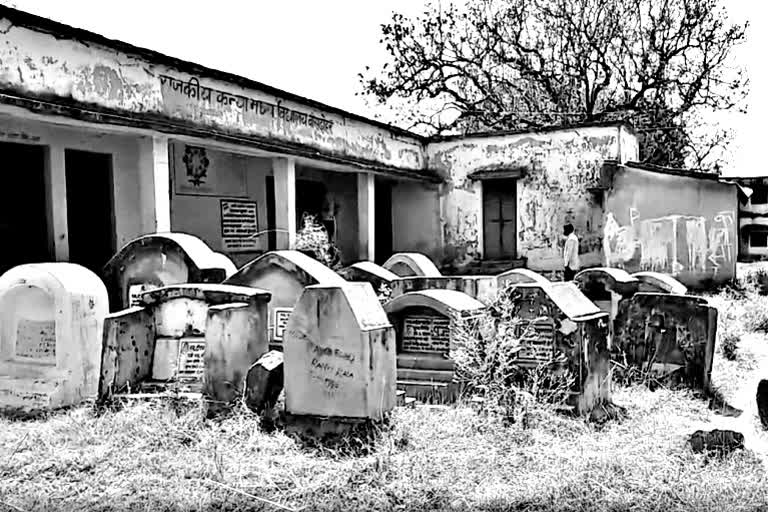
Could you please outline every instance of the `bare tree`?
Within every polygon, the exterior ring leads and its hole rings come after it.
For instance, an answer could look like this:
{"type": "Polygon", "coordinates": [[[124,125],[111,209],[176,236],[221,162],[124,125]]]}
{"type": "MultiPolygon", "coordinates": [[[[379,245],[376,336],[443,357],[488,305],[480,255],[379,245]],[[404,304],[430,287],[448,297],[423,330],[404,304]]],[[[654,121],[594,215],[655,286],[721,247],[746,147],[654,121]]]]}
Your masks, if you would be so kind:
{"type": "Polygon", "coordinates": [[[701,112],[736,109],[745,97],[748,83],[741,70],[728,66],[733,49],[744,40],[746,25],[730,25],[719,0],[470,0],[464,5],[428,3],[424,15],[414,19],[395,13],[390,23],[382,25],[382,41],[391,56],[382,69],[360,74],[364,93],[384,104],[400,98],[411,106],[401,111],[401,121],[410,122],[411,128],[431,133],[526,129],[589,122],[625,120],[633,122],[641,137],[642,160],[660,165],[681,166],[688,156],[696,167],[716,169],[716,153],[730,138],[723,131],[694,136],[692,127],[701,112]]]}

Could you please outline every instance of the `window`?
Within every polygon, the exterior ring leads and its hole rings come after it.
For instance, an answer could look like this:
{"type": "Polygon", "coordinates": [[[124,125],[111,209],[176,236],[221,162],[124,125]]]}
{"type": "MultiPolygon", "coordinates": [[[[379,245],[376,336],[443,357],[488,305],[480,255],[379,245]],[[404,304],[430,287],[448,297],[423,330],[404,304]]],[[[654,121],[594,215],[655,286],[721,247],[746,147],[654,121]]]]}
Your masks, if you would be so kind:
{"type": "Polygon", "coordinates": [[[751,205],[759,205],[768,204],[768,187],[761,186],[757,186],[753,188],[753,193],[750,199],[751,205]]]}
{"type": "Polygon", "coordinates": [[[753,231],[750,235],[750,247],[768,247],[768,231],[753,231]]]}

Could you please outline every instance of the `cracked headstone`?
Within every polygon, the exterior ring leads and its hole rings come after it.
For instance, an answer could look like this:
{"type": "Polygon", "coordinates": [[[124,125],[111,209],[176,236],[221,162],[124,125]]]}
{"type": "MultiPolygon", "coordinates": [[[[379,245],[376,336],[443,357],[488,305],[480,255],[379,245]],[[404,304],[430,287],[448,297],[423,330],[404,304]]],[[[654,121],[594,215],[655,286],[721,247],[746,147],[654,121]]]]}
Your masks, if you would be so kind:
{"type": "Polygon", "coordinates": [[[246,405],[252,410],[259,413],[274,407],[284,386],[284,378],[283,353],[278,351],[270,351],[263,356],[249,368],[245,385],[244,396],[246,405]]]}

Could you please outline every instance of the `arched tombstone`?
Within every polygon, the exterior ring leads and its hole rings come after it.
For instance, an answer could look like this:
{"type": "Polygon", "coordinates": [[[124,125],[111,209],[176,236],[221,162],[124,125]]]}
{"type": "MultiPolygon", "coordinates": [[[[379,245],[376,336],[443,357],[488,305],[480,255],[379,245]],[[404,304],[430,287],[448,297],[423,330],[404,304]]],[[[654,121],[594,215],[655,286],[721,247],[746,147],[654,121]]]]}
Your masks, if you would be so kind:
{"type": "Polygon", "coordinates": [[[630,299],[622,301],[615,325],[615,343],[618,355],[630,365],[664,382],[683,383],[695,389],[709,390],[717,329],[718,310],[701,297],[659,293],[638,292],[630,299]]]}
{"type": "Polygon", "coordinates": [[[164,286],[191,282],[198,283],[220,283],[235,272],[236,268],[232,262],[226,255],[215,252],[200,239],[192,235],[181,233],[157,233],[139,237],[126,244],[105,266],[102,272],[102,276],[109,292],[112,311],[119,311],[137,304],[140,296],[143,292],[164,286]]]}
{"type": "Polygon", "coordinates": [[[401,277],[419,276],[428,277],[438,277],[442,275],[435,265],[426,255],[419,253],[398,253],[393,255],[383,264],[383,268],[388,270],[401,277]]]}
{"type": "Polygon", "coordinates": [[[309,429],[318,434],[327,427],[334,430],[351,428],[360,423],[366,424],[380,422],[394,408],[396,399],[395,340],[394,332],[370,284],[366,283],[344,283],[327,285],[315,285],[305,288],[288,322],[284,342],[285,406],[291,428],[309,429]]]}
{"type": "Polygon", "coordinates": [[[622,269],[602,267],[584,269],[575,276],[574,281],[581,291],[603,311],[609,314],[609,335],[608,342],[610,348],[613,343],[614,323],[622,300],[629,299],[639,290],[640,282],[622,269]]]}
{"type": "Polygon", "coordinates": [[[546,285],[552,282],[539,273],[523,268],[516,268],[504,272],[496,276],[498,290],[501,291],[513,285],[522,284],[535,284],[546,285]]]}
{"type": "Polygon", "coordinates": [[[455,365],[451,355],[456,343],[457,322],[470,320],[482,314],[485,310],[484,304],[464,293],[453,290],[437,290],[433,289],[406,293],[393,299],[385,305],[385,310],[395,329],[397,336],[397,344],[398,388],[405,390],[407,395],[426,401],[436,400],[445,403],[455,400],[459,385],[455,378],[455,365]]]}
{"type": "Polygon", "coordinates": [[[67,263],[23,264],[9,270],[0,277],[0,408],[31,411],[50,409],[77,404],[82,400],[95,398],[98,385],[101,339],[104,320],[108,312],[108,298],[105,286],[96,274],[81,266],[67,263]]]}
{"type": "Polygon", "coordinates": [[[155,289],[142,293],[138,306],[109,315],[105,321],[101,360],[100,397],[104,398],[127,389],[134,389],[149,381],[165,387],[187,388],[192,391],[200,390],[218,402],[228,402],[240,394],[249,367],[267,351],[267,306],[270,296],[268,292],[256,288],[214,284],[185,283],[155,289]]]}
{"type": "Polygon", "coordinates": [[[608,316],[586,297],[572,282],[559,282],[546,285],[536,283],[514,285],[504,293],[515,320],[513,327],[515,334],[521,341],[521,349],[517,355],[517,365],[532,368],[542,364],[554,364],[556,368],[569,369],[575,380],[568,403],[580,414],[587,414],[600,404],[609,404],[611,399],[610,366],[610,355],[607,344],[608,326],[608,316]]]}
{"type": "Polygon", "coordinates": [[[473,275],[469,276],[454,275],[450,276],[429,277],[421,276],[402,277],[393,281],[391,298],[395,298],[410,292],[437,289],[459,291],[486,304],[490,304],[495,300],[498,288],[496,276],[489,276],[473,275]]]}
{"type": "Polygon", "coordinates": [[[678,295],[687,295],[688,291],[687,287],[673,277],[666,274],[655,272],[638,272],[631,275],[640,282],[638,292],[662,293],[666,293],[678,295]]]}
{"type": "Polygon", "coordinates": [[[258,288],[269,291],[273,297],[268,305],[269,317],[269,337],[272,348],[281,348],[286,325],[296,303],[303,292],[305,287],[318,284],[327,285],[341,285],[347,282],[333,270],[314,259],[300,252],[291,250],[282,250],[269,252],[251,261],[226,280],[225,284],[258,288]]]}
{"type": "Polygon", "coordinates": [[[353,264],[339,271],[339,275],[346,280],[352,282],[369,282],[377,293],[385,286],[390,288],[394,280],[396,280],[400,277],[385,268],[369,261],[362,261],[353,264]]]}

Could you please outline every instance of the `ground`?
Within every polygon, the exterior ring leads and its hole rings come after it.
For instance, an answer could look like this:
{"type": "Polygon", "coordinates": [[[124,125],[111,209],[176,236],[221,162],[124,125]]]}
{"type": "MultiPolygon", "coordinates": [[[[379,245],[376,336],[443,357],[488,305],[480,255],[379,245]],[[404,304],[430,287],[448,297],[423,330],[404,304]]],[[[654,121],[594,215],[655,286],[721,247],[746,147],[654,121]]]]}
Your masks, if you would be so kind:
{"type": "MultiPolygon", "coordinates": [[[[746,332],[739,342],[735,361],[726,360],[718,348],[713,371],[714,383],[732,405],[745,410],[739,417],[725,417],[710,410],[707,403],[687,391],[649,390],[640,386],[614,390],[615,401],[627,408],[627,418],[598,427],[579,419],[564,417],[543,406],[533,405],[526,421],[504,426],[500,418],[481,414],[471,407],[396,409],[390,429],[383,431],[370,453],[351,455],[339,451],[310,449],[282,433],[263,433],[256,416],[244,411],[222,420],[205,420],[196,404],[133,402],[118,410],[98,414],[87,405],[36,420],[0,419],[0,510],[287,510],[478,510],[689,510],[768,511],[768,433],[759,429],[754,396],[759,377],[768,378],[768,338],[764,332],[746,332]],[[744,433],[746,448],[721,460],[693,453],[685,441],[695,429],[730,428],[744,433]]],[[[754,298],[720,294],[711,299],[720,309],[731,308],[745,316],[749,307],[764,306],[754,298]]]]}

